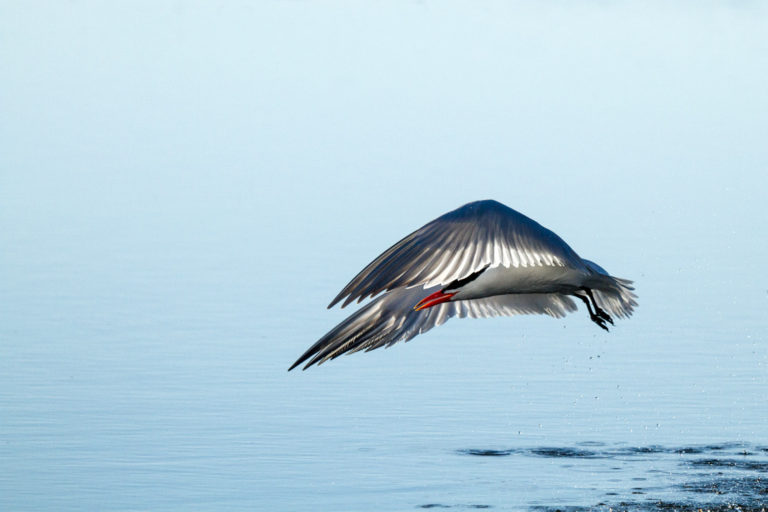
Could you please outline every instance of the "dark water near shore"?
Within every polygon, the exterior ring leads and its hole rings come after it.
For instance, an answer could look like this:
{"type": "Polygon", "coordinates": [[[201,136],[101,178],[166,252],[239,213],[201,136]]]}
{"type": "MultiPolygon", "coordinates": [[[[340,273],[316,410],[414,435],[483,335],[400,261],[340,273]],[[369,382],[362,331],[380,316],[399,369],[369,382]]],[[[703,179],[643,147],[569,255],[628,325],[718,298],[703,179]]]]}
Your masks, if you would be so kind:
{"type": "MultiPolygon", "coordinates": [[[[762,510],[768,503],[768,447],[752,446],[742,443],[728,443],[704,446],[666,447],[656,445],[639,447],[609,446],[599,442],[585,442],[576,447],[541,447],[526,449],[491,450],[475,449],[460,450],[458,454],[479,457],[536,457],[558,459],[561,470],[589,474],[588,483],[582,490],[596,501],[591,503],[581,496],[582,505],[569,505],[567,499],[558,504],[544,500],[530,506],[530,510],[699,510],[729,510],[740,508],[744,510],[762,510]]],[[[450,508],[457,505],[435,504],[423,504],[421,508],[450,508]]],[[[468,508],[495,508],[489,504],[471,504],[468,508]]],[[[501,503],[498,508],[508,508],[501,503]]]]}

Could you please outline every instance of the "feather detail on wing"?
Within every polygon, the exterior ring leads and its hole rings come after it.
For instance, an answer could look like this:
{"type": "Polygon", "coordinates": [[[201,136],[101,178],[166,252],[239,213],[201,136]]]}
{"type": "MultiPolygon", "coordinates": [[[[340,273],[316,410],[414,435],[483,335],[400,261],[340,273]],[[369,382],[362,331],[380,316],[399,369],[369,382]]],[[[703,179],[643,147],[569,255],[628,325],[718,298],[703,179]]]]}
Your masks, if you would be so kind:
{"type": "Polygon", "coordinates": [[[577,254],[558,236],[533,220],[502,204],[490,199],[467,204],[438,218],[407,236],[388,249],[360,272],[337,296],[328,307],[344,299],[343,308],[355,299],[359,302],[368,296],[372,297],[383,291],[403,287],[445,285],[487,267],[567,266],[578,269],[585,268],[577,254]]]}
{"type": "Polygon", "coordinates": [[[398,288],[375,299],[340,323],[308,349],[292,366],[289,370],[309,360],[304,369],[337,357],[341,354],[363,350],[369,351],[384,346],[389,346],[399,341],[407,341],[418,335],[446,322],[451,316],[481,318],[522,314],[545,314],[559,318],[577,309],[575,303],[567,296],[554,293],[544,294],[502,295],[466,301],[447,302],[419,311],[413,309],[420,299],[436,291],[439,287],[425,289],[419,288],[398,288]]]}

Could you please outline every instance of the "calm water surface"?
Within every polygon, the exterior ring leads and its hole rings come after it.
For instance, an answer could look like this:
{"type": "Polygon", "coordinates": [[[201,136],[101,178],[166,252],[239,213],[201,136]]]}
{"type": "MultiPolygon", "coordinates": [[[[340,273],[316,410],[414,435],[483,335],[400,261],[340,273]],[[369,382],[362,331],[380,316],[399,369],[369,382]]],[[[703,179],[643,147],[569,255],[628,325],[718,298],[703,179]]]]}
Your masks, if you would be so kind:
{"type": "MultiPolygon", "coordinates": [[[[332,247],[303,275],[290,277],[289,293],[273,294],[287,269],[277,264],[269,275],[252,272],[252,244],[239,244],[240,257],[214,243],[175,249],[95,242],[69,234],[54,251],[36,251],[6,262],[8,287],[3,295],[2,424],[0,499],[5,510],[261,509],[266,510],[403,510],[435,507],[515,509],[631,504],[638,509],[653,509],[659,501],[695,506],[734,502],[748,507],[765,503],[768,460],[764,292],[745,281],[737,295],[753,295],[754,304],[722,302],[713,307],[705,299],[665,300],[679,284],[638,277],[641,306],[633,319],[621,322],[609,334],[596,329],[582,312],[561,320],[522,317],[481,321],[455,320],[404,346],[342,358],[307,372],[286,372],[287,365],[344,313],[323,308],[338,286],[312,268],[333,264],[332,247]]],[[[369,257],[362,251],[343,257],[364,262],[369,257]]]]}

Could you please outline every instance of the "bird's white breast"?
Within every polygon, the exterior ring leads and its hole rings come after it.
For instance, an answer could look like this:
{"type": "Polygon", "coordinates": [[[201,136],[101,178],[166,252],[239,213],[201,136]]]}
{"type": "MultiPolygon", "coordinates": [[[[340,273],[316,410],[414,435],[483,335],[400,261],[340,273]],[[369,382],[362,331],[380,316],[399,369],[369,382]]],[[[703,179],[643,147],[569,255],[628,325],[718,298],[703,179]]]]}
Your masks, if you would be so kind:
{"type": "Polygon", "coordinates": [[[508,267],[498,266],[487,270],[476,279],[458,290],[453,300],[465,300],[505,294],[538,293],[571,293],[583,285],[584,279],[588,276],[588,272],[565,266],[543,265],[541,266],[517,267],[512,266],[508,267]]]}

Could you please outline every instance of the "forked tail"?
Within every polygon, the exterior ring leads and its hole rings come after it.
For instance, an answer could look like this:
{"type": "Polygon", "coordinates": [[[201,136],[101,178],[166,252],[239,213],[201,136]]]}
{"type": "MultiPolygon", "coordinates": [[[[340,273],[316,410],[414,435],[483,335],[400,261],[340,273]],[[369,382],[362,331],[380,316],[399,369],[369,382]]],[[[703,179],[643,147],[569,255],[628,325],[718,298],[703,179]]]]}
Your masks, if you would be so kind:
{"type": "Polygon", "coordinates": [[[633,282],[630,280],[614,277],[610,275],[601,267],[595,263],[588,260],[583,260],[587,267],[595,273],[594,281],[587,286],[593,290],[595,301],[599,307],[606,311],[609,315],[620,318],[626,318],[632,315],[634,308],[638,306],[637,296],[634,292],[633,282]]]}

